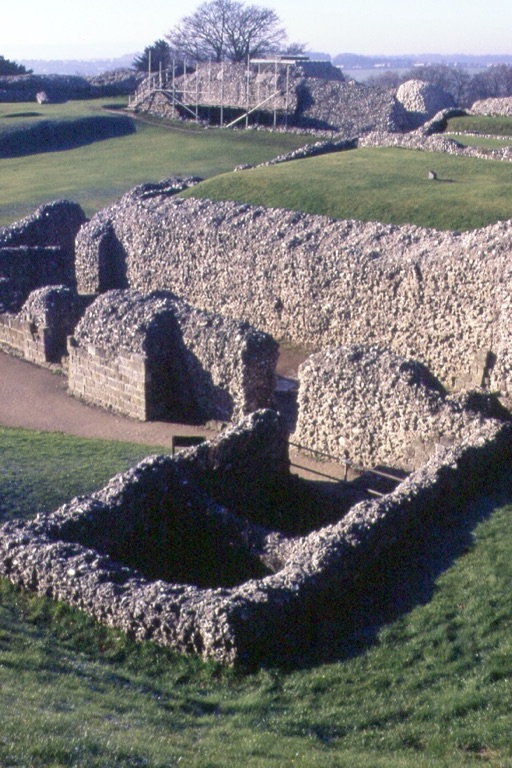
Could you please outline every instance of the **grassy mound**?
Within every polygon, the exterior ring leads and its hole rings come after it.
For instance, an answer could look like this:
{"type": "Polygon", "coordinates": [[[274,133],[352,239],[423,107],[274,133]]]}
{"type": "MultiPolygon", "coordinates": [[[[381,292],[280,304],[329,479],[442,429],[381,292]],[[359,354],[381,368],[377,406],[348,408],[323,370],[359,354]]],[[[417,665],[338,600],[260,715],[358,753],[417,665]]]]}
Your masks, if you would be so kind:
{"type": "Polygon", "coordinates": [[[207,180],[181,195],[188,197],[200,197],[215,200],[230,200],[268,207],[278,207],[337,218],[400,224],[408,223],[440,229],[469,230],[510,218],[512,194],[512,165],[484,160],[393,148],[365,148],[294,161],[279,165],[226,174],[207,180]],[[428,181],[428,173],[431,168],[437,173],[437,181],[428,181]]]}
{"type": "MultiPolygon", "coordinates": [[[[267,132],[206,129],[194,125],[174,124],[149,117],[136,118],[136,131],[125,135],[72,148],[65,151],[47,151],[25,156],[0,158],[0,226],[7,225],[31,213],[41,203],[61,198],[70,199],[81,204],[88,216],[108,205],[135,185],[176,175],[208,177],[229,171],[244,163],[258,164],[313,141],[315,137],[267,132]]],[[[0,104],[0,141],[5,132],[36,129],[43,120],[63,122],[102,115],[102,108],[115,106],[111,100],[46,105],[34,114],[33,104],[17,104],[15,111],[12,104],[0,104]]]]}
{"type": "Polygon", "coordinates": [[[29,124],[18,125],[9,129],[4,128],[0,134],[0,158],[18,157],[46,152],[54,152],[68,150],[98,141],[124,136],[135,132],[135,123],[130,117],[122,115],[95,115],[80,118],[64,120],[44,120],[29,124]]]}

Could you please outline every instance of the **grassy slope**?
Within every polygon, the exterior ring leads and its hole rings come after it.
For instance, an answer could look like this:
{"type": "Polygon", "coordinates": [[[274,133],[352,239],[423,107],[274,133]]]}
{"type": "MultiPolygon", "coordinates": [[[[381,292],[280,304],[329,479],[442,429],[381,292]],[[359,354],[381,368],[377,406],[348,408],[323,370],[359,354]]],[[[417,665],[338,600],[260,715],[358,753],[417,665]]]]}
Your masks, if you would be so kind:
{"type": "MultiPolygon", "coordinates": [[[[65,607],[19,594],[5,582],[0,582],[0,764],[4,766],[159,767],[179,765],[207,768],[244,764],[250,768],[281,766],[428,768],[477,765],[512,766],[510,734],[512,703],[512,614],[511,507],[499,506],[507,496],[501,495],[492,516],[489,502],[475,510],[474,517],[489,517],[476,529],[476,543],[469,544],[464,555],[436,581],[432,598],[360,641],[352,658],[341,641],[341,628],[334,623],[327,627],[332,645],[339,645],[339,660],[292,672],[266,670],[246,677],[191,659],[182,659],[149,644],[138,645],[65,607]]],[[[7,512],[25,516],[49,503],[47,488],[60,486],[65,473],[71,478],[62,496],[99,484],[102,473],[126,466],[130,451],[145,452],[140,446],[123,448],[113,443],[3,429],[0,463],[3,479],[15,467],[41,462],[40,474],[48,481],[42,486],[28,470],[19,472],[17,506],[7,512]]]]}
{"type": "MultiPolygon", "coordinates": [[[[3,183],[0,187],[0,225],[7,225],[33,211],[40,203],[64,197],[80,203],[89,216],[138,183],[157,180],[174,175],[197,175],[204,178],[228,171],[243,163],[259,163],[304,144],[311,139],[303,136],[256,132],[209,130],[163,125],[158,121],[137,120],[137,130],[135,134],[102,141],[67,151],[43,153],[26,157],[0,159],[0,172],[3,183]]],[[[43,118],[60,119],[78,117],[99,112],[102,104],[111,103],[103,100],[98,102],[73,102],[66,105],[48,105],[49,109],[36,108],[34,104],[0,105],[0,131],[7,126],[10,132],[17,121],[32,123],[43,118]],[[39,112],[37,117],[22,116],[35,111],[39,112]]]]}
{"type": "Polygon", "coordinates": [[[368,148],[311,158],[234,174],[230,173],[208,180],[183,195],[218,200],[232,200],[270,207],[280,207],[312,213],[321,213],[336,218],[349,218],[399,224],[410,222],[418,225],[446,229],[467,230],[512,217],[512,164],[391,148],[368,148]],[[428,181],[428,171],[431,167],[438,174],[438,182],[428,181]]]}
{"type": "Polygon", "coordinates": [[[446,132],[463,132],[506,137],[512,137],[512,118],[506,117],[472,115],[474,116],[467,116],[450,118],[447,122],[446,132]]]}

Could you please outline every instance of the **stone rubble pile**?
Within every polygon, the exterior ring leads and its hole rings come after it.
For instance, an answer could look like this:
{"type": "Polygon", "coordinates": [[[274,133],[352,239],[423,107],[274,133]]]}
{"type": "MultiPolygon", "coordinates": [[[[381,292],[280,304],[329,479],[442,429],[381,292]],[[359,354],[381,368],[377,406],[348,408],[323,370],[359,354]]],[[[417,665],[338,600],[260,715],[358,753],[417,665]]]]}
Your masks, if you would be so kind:
{"type": "Polygon", "coordinates": [[[470,114],[479,115],[510,116],[512,115],[512,97],[504,97],[500,98],[492,98],[480,100],[473,103],[470,110],[470,114]]]}
{"type": "Polygon", "coordinates": [[[410,128],[413,129],[424,123],[442,110],[455,107],[453,97],[434,84],[419,80],[413,79],[405,82],[398,87],[396,94],[396,99],[403,107],[407,113],[410,128]]]}

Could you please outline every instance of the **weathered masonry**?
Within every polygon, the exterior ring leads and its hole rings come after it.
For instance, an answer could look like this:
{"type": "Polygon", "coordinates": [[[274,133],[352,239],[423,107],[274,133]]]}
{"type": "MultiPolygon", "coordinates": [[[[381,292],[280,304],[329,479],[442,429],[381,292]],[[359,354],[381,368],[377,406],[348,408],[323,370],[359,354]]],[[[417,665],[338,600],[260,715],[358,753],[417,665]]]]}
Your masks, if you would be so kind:
{"type": "Polygon", "coordinates": [[[89,306],[69,341],[69,390],[86,400],[142,420],[172,418],[186,421],[235,420],[269,403],[273,391],[278,345],[268,334],[256,331],[247,324],[195,309],[170,294],[142,295],[136,292],[117,290],[102,294],[89,306]]]}
{"type": "Polygon", "coordinates": [[[251,666],[298,658],[310,648],[328,607],[330,617],[336,611],[349,627],[354,591],[377,561],[384,570],[402,549],[421,541],[427,531],[441,521],[456,521],[468,499],[486,490],[512,463],[512,426],[491,420],[469,427],[457,448],[443,451],[381,500],[361,502],[331,524],[295,537],[279,530],[277,518],[265,525],[252,517],[250,495],[265,499],[277,482],[283,490],[289,481],[282,429],[275,413],[261,410],[211,443],[205,443],[179,457],[160,456],[148,458],[91,496],[75,499],[53,513],[25,521],[10,521],[0,529],[0,574],[21,587],[76,606],[106,624],[119,628],[140,640],[151,640],[174,649],[231,664],[251,666]],[[236,489],[236,504],[231,506],[226,496],[230,486],[236,489]]]}
{"type": "Polygon", "coordinates": [[[156,194],[147,198],[130,193],[113,206],[95,215],[77,236],[76,271],[79,290],[86,293],[98,291],[108,258],[123,253],[121,283],[144,293],[160,289],[171,289],[195,306],[244,320],[280,339],[285,339],[317,350],[327,346],[376,345],[425,364],[447,390],[462,390],[482,386],[505,394],[512,393],[512,350],[509,343],[512,331],[512,268],[509,255],[512,250],[512,222],[501,222],[476,231],[462,233],[436,231],[409,225],[399,226],[348,221],[239,204],[176,198],[156,194]]]}

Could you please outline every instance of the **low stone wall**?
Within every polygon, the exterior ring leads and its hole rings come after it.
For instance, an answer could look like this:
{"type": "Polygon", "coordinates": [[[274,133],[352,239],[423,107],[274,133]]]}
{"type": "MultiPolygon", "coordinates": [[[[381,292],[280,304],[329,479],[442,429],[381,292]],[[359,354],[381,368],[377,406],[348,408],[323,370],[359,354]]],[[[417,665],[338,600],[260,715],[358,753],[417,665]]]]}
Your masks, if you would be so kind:
{"type": "Polygon", "coordinates": [[[67,337],[72,331],[81,313],[85,307],[87,300],[79,299],[72,290],[64,286],[48,286],[32,292],[18,314],[6,313],[0,314],[0,343],[21,353],[25,359],[36,364],[59,363],[66,353],[67,337]]]}
{"type": "Polygon", "coordinates": [[[11,307],[14,312],[18,310],[30,291],[45,285],[63,284],[71,287],[75,286],[75,239],[80,228],[87,220],[83,211],[78,204],[67,201],[55,201],[41,206],[31,215],[8,227],[0,227],[0,276],[10,279],[12,295],[16,297],[16,306],[11,307]]]}
{"type": "Polygon", "coordinates": [[[144,75],[127,69],[105,73],[99,76],[88,77],[65,75],[33,75],[0,76],[0,102],[36,102],[38,94],[45,92],[48,101],[63,101],[71,99],[87,99],[107,96],[128,95],[134,91],[144,75]]]}
{"type": "Polygon", "coordinates": [[[97,298],[86,311],[69,342],[69,388],[71,392],[89,401],[142,420],[153,418],[176,418],[204,421],[210,419],[231,421],[269,404],[273,391],[275,366],[278,353],[277,343],[268,335],[254,330],[249,325],[193,308],[171,294],[142,295],[132,291],[110,291],[97,298]]]}
{"type": "MultiPolygon", "coordinates": [[[[452,138],[445,137],[440,133],[435,133],[428,126],[424,126],[420,129],[406,134],[400,134],[388,132],[371,132],[361,137],[358,142],[358,147],[376,147],[389,146],[435,153],[444,153],[452,155],[504,161],[508,162],[512,161],[512,149],[508,146],[492,149],[464,146],[452,138]]],[[[442,124],[442,118],[438,119],[442,124]]]]}
{"type": "Polygon", "coordinates": [[[156,195],[146,200],[133,194],[95,216],[79,231],[76,266],[79,289],[85,293],[95,292],[101,287],[101,264],[108,264],[110,255],[122,251],[125,284],[144,293],[169,287],[193,305],[232,317],[240,317],[272,335],[316,350],[326,346],[376,345],[424,363],[448,390],[483,384],[493,390],[512,394],[512,353],[507,342],[512,330],[511,270],[512,226],[506,221],[474,231],[461,233],[431,230],[410,225],[399,226],[353,221],[337,221],[324,217],[226,202],[173,198],[156,195]],[[100,250],[103,233],[110,238],[109,249],[100,250]]]}
{"type": "MultiPolygon", "coordinates": [[[[178,459],[162,456],[149,458],[123,475],[118,475],[99,493],[73,500],[50,515],[40,515],[29,521],[9,521],[0,530],[0,574],[21,587],[70,604],[140,640],[147,640],[229,664],[255,665],[293,659],[310,645],[328,602],[330,612],[338,610],[350,623],[349,597],[378,557],[391,557],[404,546],[423,536],[425,527],[457,513],[460,505],[484,490],[512,464],[512,425],[489,421],[476,431],[466,435],[465,444],[435,457],[382,500],[358,503],[341,521],[294,540],[243,519],[243,497],[239,516],[211,501],[200,488],[191,483],[188,468],[198,464],[196,450],[178,459]]],[[[240,491],[268,466],[269,446],[274,446],[275,466],[283,466],[281,430],[275,414],[261,411],[202,450],[212,467],[229,466],[233,445],[238,463],[245,447],[254,442],[264,447],[264,466],[250,465],[240,491]]]]}
{"type": "Polygon", "coordinates": [[[448,397],[442,386],[423,365],[378,348],[353,346],[327,349],[308,358],[299,368],[298,419],[293,441],[306,447],[364,467],[382,465],[407,471],[418,469],[435,453],[445,447],[463,443],[466,431],[475,429],[488,417],[508,419],[512,417],[493,397],[474,392],[469,395],[448,397]]]}

